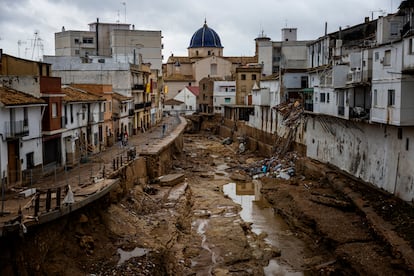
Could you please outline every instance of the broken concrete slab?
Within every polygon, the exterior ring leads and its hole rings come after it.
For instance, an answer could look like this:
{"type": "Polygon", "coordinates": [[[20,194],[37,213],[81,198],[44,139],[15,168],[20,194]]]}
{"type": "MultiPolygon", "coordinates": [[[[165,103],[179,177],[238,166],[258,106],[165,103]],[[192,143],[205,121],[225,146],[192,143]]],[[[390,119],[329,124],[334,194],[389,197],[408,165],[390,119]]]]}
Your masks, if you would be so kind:
{"type": "Polygon", "coordinates": [[[174,186],[184,181],[185,177],[185,175],[180,173],[178,174],[170,174],[159,177],[159,184],[162,186],[174,186]]]}

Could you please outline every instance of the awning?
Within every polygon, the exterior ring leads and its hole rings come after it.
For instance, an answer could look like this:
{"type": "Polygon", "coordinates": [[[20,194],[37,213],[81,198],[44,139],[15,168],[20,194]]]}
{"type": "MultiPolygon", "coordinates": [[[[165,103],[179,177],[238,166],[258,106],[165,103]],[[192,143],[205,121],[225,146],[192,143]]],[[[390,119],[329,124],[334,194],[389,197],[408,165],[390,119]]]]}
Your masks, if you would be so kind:
{"type": "Polygon", "coordinates": [[[300,91],[303,93],[313,93],[314,92],[314,88],[305,88],[300,91]]]}

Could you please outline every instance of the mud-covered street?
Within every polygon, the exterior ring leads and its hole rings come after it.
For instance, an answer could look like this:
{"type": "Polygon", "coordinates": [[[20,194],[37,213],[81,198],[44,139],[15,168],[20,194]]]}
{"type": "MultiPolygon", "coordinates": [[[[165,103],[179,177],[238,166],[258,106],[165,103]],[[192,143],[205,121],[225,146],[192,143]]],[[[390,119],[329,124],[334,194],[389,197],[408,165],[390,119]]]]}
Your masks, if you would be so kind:
{"type": "MultiPolygon", "coordinates": [[[[294,153],[270,159],[269,165],[277,164],[279,170],[290,167],[296,168],[285,180],[272,174],[260,174],[260,168],[265,158],[248,151],[239,154],[238,143],[226,145],[221,138],[207,134],[185,134],[183,152],[175,155],[171,174],[182,180],[170,185],[164,185],[158,180],[153,180],[147,185],[137,185],[124,197],[117,200],[107,198],[99,203],[38,229],[21,237],[11,237],[1,242],[2,254],[2,275],[304,275],[407,275],[412,272],[405,262],[404,254],[397,254],[383,238],[379,236],[351,199],[353,194],[347,190],[353,182],[324,166],[303,160],[294,153]],[[339,185],[340,179],[348,185],[339,185]]],[[[373,191],[366,189],[363,206],[379,206],[373,191]]],[[[404,212],[406,224],[412,223],[412,207],[404,212]]],[[[381,205],[395,208],[400,202],[393,198],[392,204],[381,205]]],[[[381,202],[389,203],[390,198],[382,197],[381,202]]],[[[413,229],[402,231],[410,236],[413,229]]]]}

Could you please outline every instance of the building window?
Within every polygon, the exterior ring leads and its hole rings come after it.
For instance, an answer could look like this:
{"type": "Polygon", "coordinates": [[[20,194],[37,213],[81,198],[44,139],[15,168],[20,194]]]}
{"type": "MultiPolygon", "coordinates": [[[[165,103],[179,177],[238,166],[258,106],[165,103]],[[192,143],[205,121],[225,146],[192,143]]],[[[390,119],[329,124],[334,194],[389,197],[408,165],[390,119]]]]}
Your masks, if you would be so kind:
{"type": "Polygon", "coordinates": [[[378,93],[377,89],[374,89],[373,98],[373,105],[376,106],[378,105],[378,93]]]}
{"type": "Polygon", "coordinates": [[[72,124],[74,122],[73,115],[73,106],[71,103],[70,108],[70,120],[72,124]]]}
{"type": "Polygon", "coordinates": [[[256,80],[256,74],[252,74],[251,78],[252,80],[256,80]]]}
{"type": "Polygon", "coordinates": [[[246,75],[245,74],[241,74],[241,80],[246,80],[246,75]]]}
{"type": "Polygon", "coordinates": [[[93,37],[84,37],[83,39],[83,43],[85,43],[92,44],[93,42],[93,37]]]}
{"type": "Polygon", "coordinates": [[[391,64],[391,50],[386,50],[384,54],[383,65],[386,66],[390,66],[391,64]]]}
{"type": "Polygon", "coordinates": [[[27,169],[31,169],[34,168],[35,164],[34,166],[34,152],[31,152],[26,154],[26,165],[27,169]]]}
{"type": "Polygon", "coordinates": [[[330,93],[327,93],[326,96],[326,102],[329,103],[330,101],[330,93]]]}
{"type": "Polygon", "coordinates": [[[211,51],[208,51],[208,56],[212,55],[211,54],[211,51]]]}
{"type": "Polygon", "coordinates": [[[24,122],[23,120],[24,127],[27,127],[28,125],[28,108],[26,107],[23,108],[24,116],[24,122]]]}
{"type": "Polygon", "coordinates": [[[325,93],[320,93],[320,101],[321,103],[325,103],[325,93]]]}
{"type": "Polygon", "coordinates": [[[75,38],[74,41],[75,44],[79,44],[79,38],[75,38]]]}
{"type": "Polygon", "coordinates": [[[281,58],[280,56],[277,56],[273,57],[273,62],[280,62],[281,58]]]}
{"type": "Polygon", "coordinates": [[[394,89],[390,89],[389,91],[388,89],[388,106],[394,106],[395,104],[395,91],[394,89]]]}
{"type": "Polygon", "coordinates": [[[103,105],[103,112],[106,112],[106,102],[104,102],[103,105]]]}
{"type": "Polygon", "coordinates": [[[52,110],[52,118],[56,118],[57,116],[57,103],[52,103],[51,108],[52,108],[51,112],[52,110]]]}
{"type": "Polygon", "coordinates": [[[307,88],[308,86],[308,77],[306,76],[301,76],[301,88],[307,88]]]}
{"type": "Polygon", "coordinates": [[[393,36],[398,36],[399,34],[400,24],[397,22],[391,22],[390,27],[390,35],[393,36]]]}
{"type": "Polygon", "coordinates": [[[410,37],[409,42],[408,54],[413,54],[414,52],[413,45],[414,47],[413,43],[414,45],[413,40],[413,38],[411,38],[410,37]]]}
{"type": "Polygon", "coordinates": [[[375,61],[378,61],[379,59],[379,52],[375,52],[374,57],[375,61]]]}
{"type": "Polygon", "coordinates": [[[80,54],[80,50],[76,49],[75,52],[76,55],[79,55],[80,54]]]}
{"type": "Polygon", "coordinates": [[[225,98],[224,101],[226,103],[230,103],[231,102],[231,98],[225,98]]]}
{"type": "Polygon", "coordinates": [[[217,64],[211,64],[211,66],[210,71],[211,75],[217,75],[217,64]]]}

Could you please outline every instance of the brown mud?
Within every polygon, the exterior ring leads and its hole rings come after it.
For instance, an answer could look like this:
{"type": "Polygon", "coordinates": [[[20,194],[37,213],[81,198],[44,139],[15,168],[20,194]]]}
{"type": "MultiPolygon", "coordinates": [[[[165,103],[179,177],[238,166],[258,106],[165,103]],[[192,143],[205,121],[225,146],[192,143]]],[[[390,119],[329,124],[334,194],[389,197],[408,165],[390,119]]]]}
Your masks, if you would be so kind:
{"type": "MultiPolygon", "coordinates": [[[[252,224],[242,221],[239,214],[241,207],[223,193],[223,186],[231,182],[252,183],[251,170],[256,168],[263,158],[247,151],[242,154],[237,153],[238,145],[223,145],[220,139],[209,134],[185,135],[183,154],[175,156],[172,173],[181,173],[185,175],[185,181],[172,187],[162,186],[156,182],[145,187],[137,185],[118,202],[111,202],[108,197],[80,211],[28,233],[4,238],[0,242],[0,275],[263,275],[271,259],[286,264],[289,254],[288,249],[277,248],[265,241],[267,234],[257,234],[252,231],[252,224]]],[[[345,187],[358,192],[365,206],[370,206],[386,221],[395,226],[394,231],[412,246],[413,237],[413,207],[382,192],[348,178],[331,168],[301,158],[293,153],[273,160],[279,163],[296,164],[296,174],[287,180],[276,178],[271,175],[260,179],[262,185],[261,192],[271,206],[289,225],[291,233],[302,240],[304,247],[297,259],[297,263],[290,263],[296,272],[311,275],[408,275],[413,272],[407,263],[402,252],[396,252],[383,236],[378,235],[367,216],[358,208],[345,187]],[[345,185],[338,185],[339,178],[345,185]]]]}

